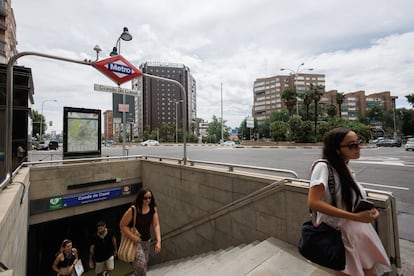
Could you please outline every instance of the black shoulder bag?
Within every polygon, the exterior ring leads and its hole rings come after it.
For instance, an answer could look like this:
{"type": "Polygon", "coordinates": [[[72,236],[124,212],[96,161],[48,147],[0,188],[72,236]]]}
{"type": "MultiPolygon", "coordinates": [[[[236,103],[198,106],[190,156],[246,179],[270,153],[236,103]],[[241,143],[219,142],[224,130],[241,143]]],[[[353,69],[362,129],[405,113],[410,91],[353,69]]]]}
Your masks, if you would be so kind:
{"type": "MultiPolygon", "coordinates": [[[[304,257],[312,262],[328,268],[340,271],[345,269],[345,250],[340,230],[334,228],[323,222],[317,226],[314,226],[312,220],[305,222],[302,226],[302,234],[298,246],[299,251],[304,257]]],[[[335,180],[331,166],[327,163],[329,171],[328,182],[329,189],[332,199],[332,205],[336,207],[335,186],[335,180]]],[[[321,161],[324,162],[328,161],[321,161]]]]}

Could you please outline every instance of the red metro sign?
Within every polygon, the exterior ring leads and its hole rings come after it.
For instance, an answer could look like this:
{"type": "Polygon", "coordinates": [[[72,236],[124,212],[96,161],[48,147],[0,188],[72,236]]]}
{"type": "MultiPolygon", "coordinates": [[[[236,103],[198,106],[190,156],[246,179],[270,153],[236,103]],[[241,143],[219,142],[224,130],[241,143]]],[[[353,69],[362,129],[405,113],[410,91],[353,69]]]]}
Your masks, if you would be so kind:
{"type": "Polygon", "coordinates": [[[142,75],[142,72],[135,67],[123,57],[119,55],[109,58],[93,63],[93,66],[119,85],[142,75]]]}

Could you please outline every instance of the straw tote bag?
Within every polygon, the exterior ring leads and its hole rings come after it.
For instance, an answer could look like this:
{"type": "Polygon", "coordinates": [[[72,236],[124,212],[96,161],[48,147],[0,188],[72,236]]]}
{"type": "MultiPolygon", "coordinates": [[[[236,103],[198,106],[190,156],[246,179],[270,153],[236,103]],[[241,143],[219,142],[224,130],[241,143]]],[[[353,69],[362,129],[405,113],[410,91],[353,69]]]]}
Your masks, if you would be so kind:
{"type": "MultiPolygon", "coordinates": [[[[121,261],[128,262],[133,262],[135,258],[136,252],[136,244],[129,238],[123,233],[121,231],[121,237],[120,246],[118,252],[118,257],[121,261]]],[[[136,209],[134,205],[131,206],[132,210],[133,222],[133,227],[130,228],[131,232],[139,236],[140,236],[140,234],[136,228],[135,229],[136,221],[136,214],[135,216],[136,209]]]]}

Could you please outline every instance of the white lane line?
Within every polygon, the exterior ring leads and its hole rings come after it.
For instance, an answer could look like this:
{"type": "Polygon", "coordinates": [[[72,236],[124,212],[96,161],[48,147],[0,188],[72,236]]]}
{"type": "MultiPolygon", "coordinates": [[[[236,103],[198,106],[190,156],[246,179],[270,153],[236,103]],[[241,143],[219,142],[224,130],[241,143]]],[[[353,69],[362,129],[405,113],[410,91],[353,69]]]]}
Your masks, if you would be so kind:
{"type": "Polygon", "coordinates": [[[403,190],[407,190],[407,191],[411,189],[404,187],[393,186],[389,185],[377,184],[373,183],[359,182],[359,181],[357,182],[363,185],[374,186],[378,187],[387,188],[403,190]]]}
{"type": "Polygon", "coordinates": [[[385,165],[402,166],[408,166],[403,163],[404,162],[398,161],[386,161],[382,162],[378,161],[354,161],[353,159],[352,163],[361,163],[370,164],[381,165],[385,165]]]}

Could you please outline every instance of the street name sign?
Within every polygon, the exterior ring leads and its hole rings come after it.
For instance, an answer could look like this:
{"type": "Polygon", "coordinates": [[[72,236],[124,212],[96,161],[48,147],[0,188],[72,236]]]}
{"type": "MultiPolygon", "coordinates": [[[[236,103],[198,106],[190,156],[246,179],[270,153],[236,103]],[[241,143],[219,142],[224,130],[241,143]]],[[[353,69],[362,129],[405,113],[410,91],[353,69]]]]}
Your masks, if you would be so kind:
{"type": "Polygon", "coordinates": [[[121,56],[118,55],[116,56],[99,61],[93,63],[93,66],[112,80],[119,85],[142,75],[142,72],[121,56]]]}
{"type": "Polygon", "coordinates": [[[138,96],[138,91],[136,90],[122,88],[120,87],[116,87],[99,84],[94,84],[94,90],[97,91],[112,93],[119,94],[123,94],[133,96],[138,96]]]}

